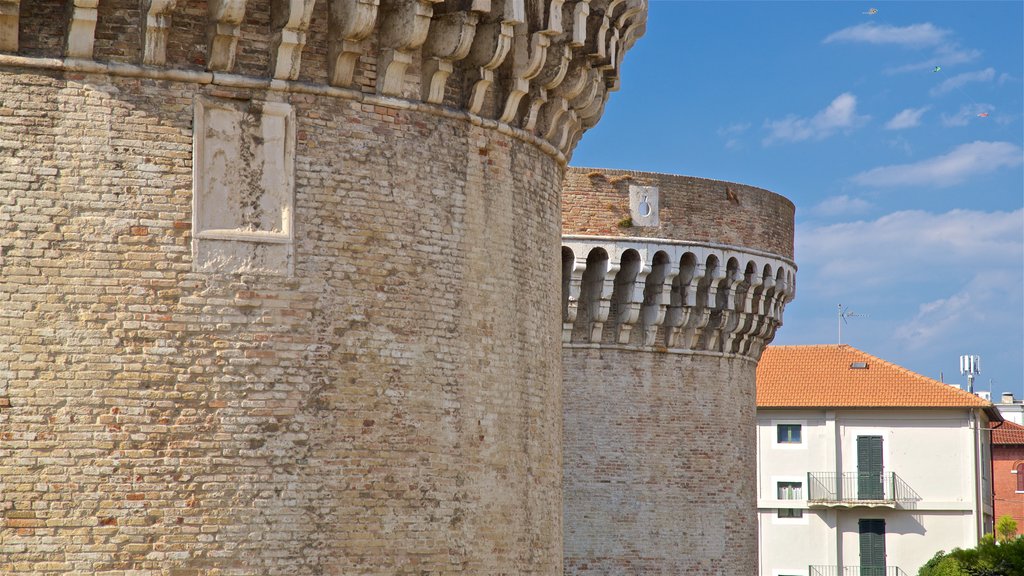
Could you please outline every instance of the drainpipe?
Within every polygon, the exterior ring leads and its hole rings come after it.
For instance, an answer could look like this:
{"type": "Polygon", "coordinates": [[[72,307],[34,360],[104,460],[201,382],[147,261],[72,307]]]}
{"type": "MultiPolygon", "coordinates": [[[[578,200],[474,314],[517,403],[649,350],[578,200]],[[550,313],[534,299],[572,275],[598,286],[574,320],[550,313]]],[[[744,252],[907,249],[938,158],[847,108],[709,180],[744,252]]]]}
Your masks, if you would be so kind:
{"type": "Polygon", "coordinates": [[[976,410],[972,408],[970,411],[970,428],[972,429],[974,449],[974,476],[976,532],[976,541],[980,541],[981,536],[984,534],[984,520],[983,505],[981,481],[982,477],[981,470],[981,428],[976,410]]]}

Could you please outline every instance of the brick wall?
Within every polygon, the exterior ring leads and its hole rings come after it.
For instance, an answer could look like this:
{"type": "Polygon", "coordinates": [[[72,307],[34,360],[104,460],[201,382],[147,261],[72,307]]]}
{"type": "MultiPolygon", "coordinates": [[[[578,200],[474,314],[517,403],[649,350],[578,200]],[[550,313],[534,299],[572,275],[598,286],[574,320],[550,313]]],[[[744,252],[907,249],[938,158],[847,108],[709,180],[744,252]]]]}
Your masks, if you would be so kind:
{"type": "Polygon", "coordinates": [[[756,249],[791,258],[793,254],[794,220],[795,207],[789,200],[775,193],[745,185],[692,177],[621,170],[574,168],[568,169],[563,187],[562,224],[563,234],[572,234],[653,238],[713,242],[756,249]],[[660,199],[660,227],[638,227],[629,222],[629,189],[631,185],[658,186],[660,199]]]}
{"type": "Polygon", "coordinates": [[[557,271],[559,165],[534,146],[460,120],[321,96],[224,89],[160,80],[9,70],[0,73],[0,379],[0,574],[250,575],[255,574],[559,574],[561,473],[557,271]],[[198,94],[285,100],[296,114],[294,275],[265,275],[195,273],[191,254],[193,98],[198,94]]]}
{"type": "Polygon", "coordinates": [[[757,572],[757,537],[755,509],[754,363],[746,359],[707,355],[587,348],[564,349],[564,496],[565,574],[604,574],[745,575],[757,572]]]}
{"type": "Polygon", "coordinates": [[[1024,533],[1024,494],[1017,492],[1018,475],[1011,472],[1018,465],[1024,462],[1024,445],[992,444],[992,469],[995,520],[1005,515],[1011,515],[1018,523],[1018,533],[1024,533]]]}

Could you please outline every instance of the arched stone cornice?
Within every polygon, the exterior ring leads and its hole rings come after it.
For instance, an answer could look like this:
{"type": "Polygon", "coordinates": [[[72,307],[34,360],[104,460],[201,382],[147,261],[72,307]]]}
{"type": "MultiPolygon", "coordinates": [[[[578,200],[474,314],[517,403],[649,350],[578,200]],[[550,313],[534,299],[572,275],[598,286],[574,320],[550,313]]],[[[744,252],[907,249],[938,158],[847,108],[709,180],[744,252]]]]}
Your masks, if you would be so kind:
{"type": "Polygon", "coordinates": [[[756,360],[781,324],[785,305],[795,297],[795,264],[787,258],[746,248],[707,243],[635,238],[614,238],[583,236],[563,236],[563,285],[562,305],[564,345],[591,347],[611,346],[674,352],[698,351],[743,356],[756,360]]]}
{"type": "MultiPolygon", "coordinates": [[[[263,45],[268,49],[266,74],[252,80],[253,85],[267,80],[293,82],[318,75],[302,73],[302,58],[319,4],[326,4],[327,34],[317,39],[327,56],[324,86],[373,91],[374,95],[454,108],[528,132],[568,155],[583,131],[594,125],[602,112],[609,93],[617,88],[621,55],[645,29],[647,0],[538,0],[528,5],[524,0],[270,0],[270,23],[265,38],[254,38],[246,49],[263,45]]],[[[244,0],[207,0],[205,69],[210,72],[237,74],[235,63],[243,27],[251,35],[260,28],[245,24],[260,16],[249,12],[269,9],[244,0]]],[[[185,8],[181,0],[140,0],[141,65],[192,73],[196,63],[168,61],[168,39],[175,34],[175,13],[185,8]]],[[[105,0],[71,0],[63,57],[76,61],[93,61],[98,9],[105,0]]],[[[18,52],[18,22],[23,9],[21,0],[0,0],[0,52],[18,52]]],[[[110,70],[127,70],[125,62],[110,62],[110,70]]],[[[193,25],[182,18],[182,27],[193,25]]]]}

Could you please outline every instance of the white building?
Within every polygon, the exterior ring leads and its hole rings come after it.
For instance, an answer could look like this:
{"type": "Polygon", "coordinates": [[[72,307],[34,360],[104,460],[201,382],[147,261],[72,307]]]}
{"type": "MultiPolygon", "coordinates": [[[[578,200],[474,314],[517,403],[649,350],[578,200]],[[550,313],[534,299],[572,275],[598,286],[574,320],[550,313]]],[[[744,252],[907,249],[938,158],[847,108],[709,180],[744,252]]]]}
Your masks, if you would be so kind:
{"type": "Polygon", "coordinates": [[[911,576],[939,550],[971,547],[992,527],[989,420],[1002,420],[992,404],[973,395],[925,377],[845,345],[767,347],[757,369],[759,576],[911,576]]]}

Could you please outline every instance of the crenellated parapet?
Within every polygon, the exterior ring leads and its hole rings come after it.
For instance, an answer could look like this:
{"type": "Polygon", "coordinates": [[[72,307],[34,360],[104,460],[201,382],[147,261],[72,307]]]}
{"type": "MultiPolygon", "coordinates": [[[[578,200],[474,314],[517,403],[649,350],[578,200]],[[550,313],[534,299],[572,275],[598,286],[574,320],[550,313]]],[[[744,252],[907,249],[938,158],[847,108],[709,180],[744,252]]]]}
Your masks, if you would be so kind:
{"type": "Polygon", "coordinates": [[[795,296],[795,265],[787,258],[739,247],[654,239],[575,236],[562,236],[562,291],[563,345],[572,347],[613,346],[683,353],[697,351],[746,356],[756,360],[781,324],[784,308],[795,296]]]}
{"type": "Polygon", "coordinates": [[[194,7],[181,0],[141,0],[138,11],[103,10],[105,0],[70,0],[65,23],[36,33],[64,34],[60,53],[42,53],[19,39],[19,32],[46,20],[34,3],[0,0],[0,65],[23,65],[158,78],[180,78],[185,70],[193,81],[301,92],[319,91],[355,98],[379,98],[455,110],[501,124],[545,143],[567,155],[585,131],[597,123],[610,92],[618,89],[620,65],[624,54],[645,31],[648,0],[243,0],[210,0],[206,3],[205,26],[193,26],[194,7]],[[97,38],[119,33],[130,18],[138,18],[137,47],[111,54],[97,48],[97,38]]]}

